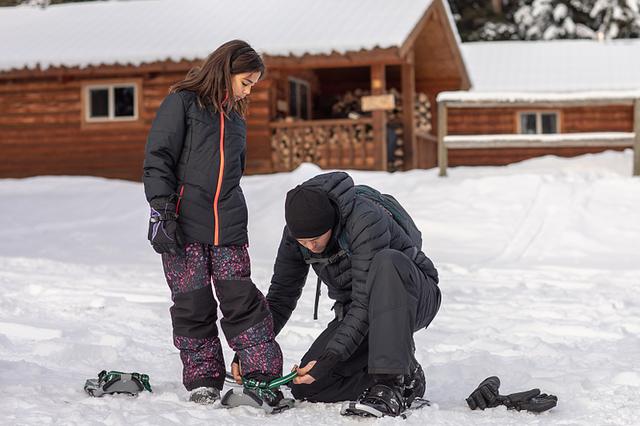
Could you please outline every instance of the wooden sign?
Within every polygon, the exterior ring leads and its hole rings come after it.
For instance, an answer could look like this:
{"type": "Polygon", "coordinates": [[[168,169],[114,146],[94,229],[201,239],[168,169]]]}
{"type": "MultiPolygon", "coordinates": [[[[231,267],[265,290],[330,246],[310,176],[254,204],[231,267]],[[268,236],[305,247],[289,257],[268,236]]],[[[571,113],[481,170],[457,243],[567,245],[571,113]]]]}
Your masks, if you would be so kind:
{"type": "Polygon", "coordinates": [[[277,111],[281,112],[288,113],[288,102],[284,100],[278,99],[276,102],[276,107],[277,111]]]}
{"type": "Polygon", "coordinates": [[[386,110],[391,110],[395,108],[395,98],[393,94],[387,94],[383,95],[363,96],[361,99],[361,107],[363,111],[386,110]]]}

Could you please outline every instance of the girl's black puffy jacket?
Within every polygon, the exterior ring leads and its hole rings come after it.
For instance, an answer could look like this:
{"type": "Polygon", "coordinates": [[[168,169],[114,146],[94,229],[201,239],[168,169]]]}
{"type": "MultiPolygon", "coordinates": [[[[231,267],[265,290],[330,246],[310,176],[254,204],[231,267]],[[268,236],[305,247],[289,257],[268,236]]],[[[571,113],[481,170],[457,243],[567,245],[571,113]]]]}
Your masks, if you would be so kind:
{"type": "Polygon", "coordinates": [[[245,199],[239,184],[244,170],[246,143],[246,125],[242,117],[235,110],[225,117],[220,113],[200,106],[195,93],[188,91],[180,91],[167,96],[162,103],[153,122],[146,144],[143,179],[147,201],[160,197],[179,196],[177,208],[179,215],[178,222],[187,242],[200,242],[215,245],[242,245],[248,243],[247,228],[248,215],[245,199]]]}

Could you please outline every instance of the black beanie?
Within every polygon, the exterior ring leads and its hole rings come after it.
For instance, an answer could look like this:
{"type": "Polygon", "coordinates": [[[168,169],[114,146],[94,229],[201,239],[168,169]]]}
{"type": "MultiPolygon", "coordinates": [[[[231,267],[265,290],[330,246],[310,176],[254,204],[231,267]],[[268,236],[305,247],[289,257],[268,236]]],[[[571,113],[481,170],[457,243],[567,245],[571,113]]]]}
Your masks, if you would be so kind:
{"type": "Polygon", "coordinates": [[[326,193],[316,188],[299,185],[287,193],[285,204],[285,219],[288,228],[294,238],[312,238],[320,236],[329,230],[334,226],[336,213],[326,193]]]}

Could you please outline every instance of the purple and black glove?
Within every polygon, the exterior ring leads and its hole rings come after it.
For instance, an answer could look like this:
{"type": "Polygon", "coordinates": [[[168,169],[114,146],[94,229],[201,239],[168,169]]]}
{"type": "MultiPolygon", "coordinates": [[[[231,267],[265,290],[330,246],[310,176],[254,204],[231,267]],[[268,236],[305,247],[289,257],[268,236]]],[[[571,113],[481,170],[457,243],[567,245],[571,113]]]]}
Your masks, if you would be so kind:
{"type": "Polygon", "coordinates": [[[180,253],[183,247],[182,240],[182,236],[177,221],[178,216],[177,212],[176,203],[170,198],[159,197],[154,199],[150,202],[151,213],[150,216],[148,237],[154,250],[159,254],[168,253],[174,255],[180,253]]]}

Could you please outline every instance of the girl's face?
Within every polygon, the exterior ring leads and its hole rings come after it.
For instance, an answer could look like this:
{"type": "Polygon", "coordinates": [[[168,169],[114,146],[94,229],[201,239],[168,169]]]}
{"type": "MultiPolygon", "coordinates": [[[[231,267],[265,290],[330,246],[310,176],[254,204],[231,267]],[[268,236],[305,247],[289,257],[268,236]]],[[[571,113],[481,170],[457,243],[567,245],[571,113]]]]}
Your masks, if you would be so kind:
{"type": "Polygon", "coordinates": [[[256,71],[257,72],[249,72],[236,74],[232,74],[231,78],[232,82],[233,94],[236,101],[244,98],[250,94],[252,88],[258,81],[260,77],[260,72],[256,71]]]}

